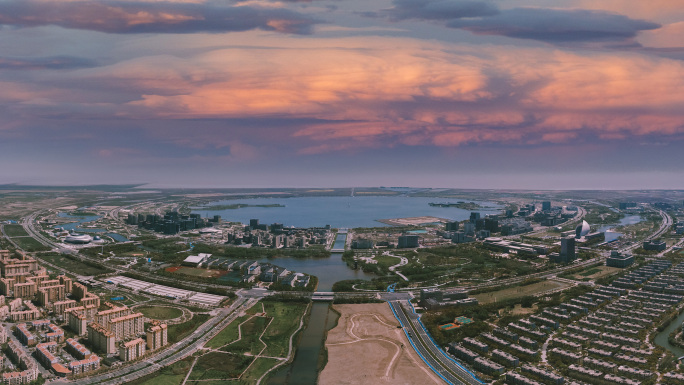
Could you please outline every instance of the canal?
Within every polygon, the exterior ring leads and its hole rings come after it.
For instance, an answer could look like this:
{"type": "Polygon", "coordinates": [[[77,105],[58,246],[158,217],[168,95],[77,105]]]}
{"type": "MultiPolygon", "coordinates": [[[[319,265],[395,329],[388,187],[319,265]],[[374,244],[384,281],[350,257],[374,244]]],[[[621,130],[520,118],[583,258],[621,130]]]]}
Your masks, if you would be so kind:
{"type": "Polygon", "coordinates": [[[324,349],[326,333],[337,324],[338,314],[330,309],[331,302],[313,302],[308,323],[301,335],[293,362],[275,371],[268,381],[268,385],[316,385],[319,372],[325,364],[325,360],[324,349]]]}
{"type": "Polygon", "coordinates": [[[655,336],[654,342],[658,345],[670,351],[677,358],[684,356],[684,349],[677,346],[671,345],[668,340],[670,334],[676,329],[680,327],[684,321],[684,309],[676,319],[672,321],[668,327],[660,333],[655,336]]]}

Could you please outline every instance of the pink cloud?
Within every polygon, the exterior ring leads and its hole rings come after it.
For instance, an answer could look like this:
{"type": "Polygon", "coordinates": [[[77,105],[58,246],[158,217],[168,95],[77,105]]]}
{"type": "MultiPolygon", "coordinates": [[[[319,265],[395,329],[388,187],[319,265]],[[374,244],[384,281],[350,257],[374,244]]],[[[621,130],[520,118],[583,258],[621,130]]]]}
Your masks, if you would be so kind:
{"type": "MultiPolygon", "coordinates": [[[[672,136],[684,133],[684,62],[629,53],[572,52],[557,50],[500,46],[473,46],[420,41],[402,38],[270,40],[272,36],[260,44],[207,50],[182,56],[151,55],[96,68],[80,69],[60,77],[67,84],[97,84],[97,93],[74,93],[68,86],[35,90],[15,82],[7,82],[9,92],[0,96],[35,114],[44,113],[47,106],[66,109],[76,115],[93,113],[137,120],[158,119],[220,119],[235,120],[268,119],[274,123],[249,133],[217,128],[196,139],[185,132],[153,131],[155,138],[187,147],[221,149],[248,157],[257,150],[246,145],[256,138],[270,145],[295,144],[301,153],[309,153],[402,145],[452,147],[473,143],[532,144],[565,143],[589,137],[610,140],[650,135],[672,136]],[[110,89],[129,97],[114,99],[106,92],[110,89]]],[[[259,43],[258,34],[250,37],[259,43]]]]}

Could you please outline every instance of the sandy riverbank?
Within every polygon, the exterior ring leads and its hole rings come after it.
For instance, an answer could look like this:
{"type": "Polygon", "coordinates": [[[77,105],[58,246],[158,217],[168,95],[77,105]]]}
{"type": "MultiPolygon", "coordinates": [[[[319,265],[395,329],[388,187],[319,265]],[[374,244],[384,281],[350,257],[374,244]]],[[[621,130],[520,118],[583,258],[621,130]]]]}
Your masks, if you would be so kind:
{"type": "Polygon", "coordinates": [[[328,362],[319,377],[319,385],[344,384],[443,384],[442,380],[433,373],[414,351],[411,347],[391,310],[385,302],[378,304],[355,304],[335,305],[334,307],[341,315],[337,326],[328,332],[326,347],[328,351],[328,362]]]}

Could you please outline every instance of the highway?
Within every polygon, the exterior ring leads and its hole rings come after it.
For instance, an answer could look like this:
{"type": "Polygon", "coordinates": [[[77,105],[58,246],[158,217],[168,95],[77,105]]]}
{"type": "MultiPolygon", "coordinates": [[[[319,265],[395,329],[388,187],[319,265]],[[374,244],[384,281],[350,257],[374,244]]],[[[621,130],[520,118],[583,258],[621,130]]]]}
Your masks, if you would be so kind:
{"type": "MultiPolygon", "coordinates": [[[[662,219],[660,228],[643,240],[652,240],[657,238],[661,236],[667,232],[673,224],[673,218],[665,212],[661,210],[657,210],[662,219]]],[[[623,253],[627,253],[633,250],[642,246],[642,242],[638,241],[633,243],[633,244],[618,251],[623,253]]]]}
{"type": "Polygon", "coordinates": [[[434,343],[419,321],[418,315],[411,311],[409,302],[405,300],[388,301],[396,316],[402,325],[408,337],[414,348],[425,362],[430,366],[432,370],[448,383],[455,385],[481,385],[483,383],[476,379],[454,361],[448,357],[444,351],[434,343]]]}

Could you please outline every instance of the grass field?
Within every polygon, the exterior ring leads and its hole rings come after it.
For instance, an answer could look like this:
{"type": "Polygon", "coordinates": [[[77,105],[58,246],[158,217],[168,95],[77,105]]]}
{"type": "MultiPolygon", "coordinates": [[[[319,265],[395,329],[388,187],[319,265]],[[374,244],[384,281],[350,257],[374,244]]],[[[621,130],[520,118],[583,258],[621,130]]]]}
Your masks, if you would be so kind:
{"type": "Polygon", "coordinates": [[[388,272],[388,268],[399,263],[400,263],[401,259],[399,258],[388,256],[383,255],[379,255],[374,258],[378,262],[378,266],[382,269],[388,272]]]}
{"type": "Polygon", "coordinates": [[[268,346],[263,354],[274,357],[287,357],[289,346],[289,338],[299,326],[301,317],[307,309],[307,304],[299,303],[264,302],[263,304],[268,316],[273,317],[273,320],[264,334],[262,339],[268,346]]]}
{"type": "Polygon", "coordinates": [[[43,254],[38,256],[40,258],[48,262],[65,269],[75,274],[87,276],[102,274],[112,272],[112,270],[88,265],[76,260],[71,259],[58,254],[43,254]]]}
{"type": "Polygon", "coordinates": [[[9,225],[4,225],[4,230],[8,237],[28,236],[29,235],[24,229],[21,225],[15,224],[11,224],[9,225]]]}
{"type": "Polygon", "coordinates": [[[207,321],[210,317],[209,315],[201,314],[196,314],[192,319],[186,322],[178,324],[170,325],[168,327],[168,341],[170,345],[181,340],[192,333],[195,330],[202,324],[207,321]]]}
{"type": "MultiPolygon", "coordinates": [[[[274,366],[280,361],[270,358],[259,357],[240,378],[239,384],[255,384],[260,377],[268,370],[274,366]]],[[[200,385],[206,385],[205,383],[200,385]]]]}
{"type": "Polygon", "coordinates": [[[27,252],[46,251],[50,250],[50,248],[43,245],[35,239],[30,237],[20,237],[16,238],[11,238],[19,247],[27,252]]]}
{"type": "Polygon", "coordinates": [[[307,304],[297,303],[263,302],[257,304],[248,311],[251,314],[266,312],[267,317],[256,317],[246,322],[249,316],[239,317],[205,345],[211,348],[219,348],[238,339],[238,325],[245,323],[241,326],[242,340],[227,346],[221,350],[234,353],[257,352],[264,346],[258,339],[263,331],[262,340],[268,345],[263,354],[274,357],[286,357],[289,349],[289,338],[299,326],[300,320],[307,308],[307,304]],[[268,326],[264,333],[264,327],[268,326]]]}
{"type": "Polygon", "coordinates": [[[242,355],[212,352],[204,355],[197,361],[189,377],[189,380],[223,379],[225,380],[238,378],[252,362],[255,358],[242,355]]]}
{"type": "Polygon", "coordinates": [[[227,271],[207,269],[188,267],[183,266],[181,267],[170,267],[165,270],[173,273],[197,277],[210,278],[216,278],[221,276],[227,273],[227,271]]]}
{"type": "Polygon", "coordinates": [[[220,349],[222,351],[240,354],[249,353],[253,355],[259,354],[266,346],[259,339],[260,336],[264,331],[270,321],[269,317],[255,317],[247,320],[240,326],[242,334],[240,339],[231,344],[220,349]]]}
{"type": "Polygon", "coordinates": [[[237,318],[205,345],[205,347],[219,349],[225,353],[210,353],[203,356],[199,359],[186,384],[207,385],[227,383],[227,379],[237,379],[244,370],[244,374],[239,379],[229,381],[235,384],[254,384],[267,371],[277,364],[278,360],[271,358],[258,358],[252,364],[252,355],[260,353],[272,357],[287,357],[289,346],[289,339],[298,328],[301,317],[307,310],[307,304],[297,303],[261,302],[249,309],[247,315],[237,318]],[[265,312],[267,316],[255,316],[265,312]],[[240,334],[237,330],[241,330],[241,339],[237,340],[240,334]],[[219,379],[226,379],[222,383],[219,379]]]}
{"type": "Polygon", "coordinates": [[[522,297],[537,294],[549,290],[571,286],[571,285],[563,282],[549,280],[529,285],[509,288],[498,291],[473,295],[481,304],[491,303],[502,300],[522,297]]]}
{"type": "Polygon", "coordinates": [[[587,278],[594,279],[600,278],[618,273],[619,272],[624,270],[622,269],[613,267],[603,266],[597,266],[599,267],[594,267],[580,272],[574,275],[574,278],[577,279],[587,278]]]}
{"type": "Polygon", "coordinates": [[[588,270],[587,270],[580,273],[578,274],[584,277],[587,277],[595,274],[602,271],[598,268],[593,268],[588,270]]]}
{"type": "Polygon", "coordinates": [[[204,346],[211,348],[218,348],[223,346],[237,339],[239,335],[238,329],[238,325],[245,321],[250,316],[243,316],[236,319],[228,325],[220,332],[208,342],[204,346]]]}
{"type": "Polygon", "coordinates": [[[178,385],[182,383],[191,365],[194,358],[190,357],[172,364],[169,366],[161,368],[159,371],[139,379],[126,383],[130,385],[178,385]]]}
{"type": "Polygon", "coordinates": [[[141,307],[135,308],[135,311],[143,313],[144,316],[152,319],[163,320],[175,319],[182,316],[183,311],[179,309],[174,307],[152,306],[143,306],[141,307]]]}

